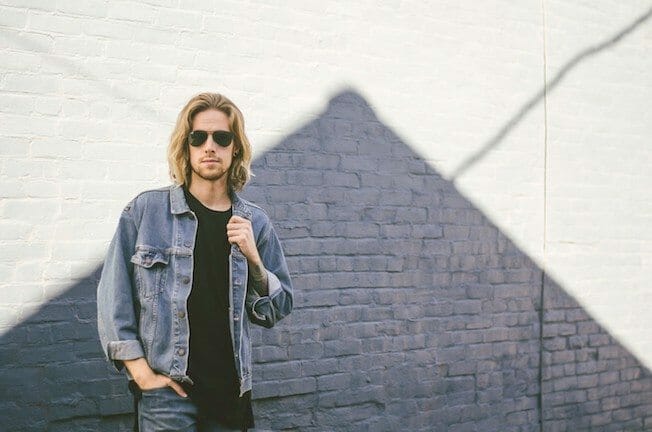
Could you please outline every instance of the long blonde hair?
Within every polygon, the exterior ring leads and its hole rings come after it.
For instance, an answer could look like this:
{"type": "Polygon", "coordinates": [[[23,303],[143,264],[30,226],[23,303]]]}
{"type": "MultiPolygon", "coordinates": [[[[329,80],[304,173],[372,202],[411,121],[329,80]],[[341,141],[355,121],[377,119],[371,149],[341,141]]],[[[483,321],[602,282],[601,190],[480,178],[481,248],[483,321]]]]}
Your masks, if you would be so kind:
{"type": "Polygon", "coordinates": [[[182,185],[189,185],[191,178],[191,167],[189,159],[188,138],[191,131],[194,117],[197,113],[211,109],[215,109],[224,113],[229,119],[230,129],[234,134],[235,153],[229,170],[227,184],[231,190],[240,191],[249,180],[252,174],[250,168],[252,153],[250,143],[244,131],[244,118],[241,112],[233,102],[223,95],[216,93],[202,93],[191,98],[179,114],[174,131],[172,133],[168,151],[168,160],[171,178],[176,183],[182,185]]]}

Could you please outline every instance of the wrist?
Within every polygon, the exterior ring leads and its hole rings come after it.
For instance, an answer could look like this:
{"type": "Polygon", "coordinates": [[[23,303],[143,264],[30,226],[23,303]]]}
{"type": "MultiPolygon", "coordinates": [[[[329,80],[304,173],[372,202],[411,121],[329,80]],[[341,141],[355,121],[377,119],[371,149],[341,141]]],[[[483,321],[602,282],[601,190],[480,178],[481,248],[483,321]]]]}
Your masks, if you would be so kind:
{"type": "Polygon", "coordinates": [[[258,254],[257,254],[251,258],[248,259],[248,262],[251,267],[260,268],[264,267],[263,266],[262,260],[258,254]]]}

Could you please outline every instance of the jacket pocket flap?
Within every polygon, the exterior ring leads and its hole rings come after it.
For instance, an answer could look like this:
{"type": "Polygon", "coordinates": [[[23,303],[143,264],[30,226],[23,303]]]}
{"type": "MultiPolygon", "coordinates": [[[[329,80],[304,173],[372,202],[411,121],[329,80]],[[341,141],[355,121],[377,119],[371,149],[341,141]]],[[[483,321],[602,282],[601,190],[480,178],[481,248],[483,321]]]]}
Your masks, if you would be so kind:
{"type": "Polygon", "coordinates": [[[163,265],[167,265],[169,261],[169,254],[164,251],[164,250],[152,248],[139,248],[133,256],[132,256],[130,261],[134,264],[138,265],[145,268],[150,268],[158,263],[163,265]]]}

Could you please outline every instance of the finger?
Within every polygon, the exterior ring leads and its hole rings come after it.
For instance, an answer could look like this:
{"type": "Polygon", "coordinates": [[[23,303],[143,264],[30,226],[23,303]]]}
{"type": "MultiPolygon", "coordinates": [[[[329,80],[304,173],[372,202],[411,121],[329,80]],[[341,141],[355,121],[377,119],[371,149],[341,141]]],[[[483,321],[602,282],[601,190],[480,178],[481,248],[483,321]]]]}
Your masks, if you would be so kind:
{"type": "Polygon", "coordinates": [[[231,226],[232,227],[252,228],[251,227],[251,221],[236,216],[229,220],[227,224],[227,228],[231,226]],[[233,218],[238,218],[236,219],[233,218]]]}
{"type": "Polygon", "coordinates": [[[244,242],[248,242],[249,236],[245,233],[239,232],[235,232],[237,233],[227,234],[227,239],[232,243],[236,242],[239,243],[244,242]]]}
{"type": "Polygon", "coordinates": [[[232,238],[245,239],[249,237],[248,233],[246,231],[240,230],[233,230],[235,231],[227,232],[227,238],[232,238]]]}
{"type": "Polygon", "coordinates": [[[250,230],[244,227],[235,227],[231,228],[227,228],[227,235],[242,235],[247,234],[251,231],[250,230]]]}
{"type": "Polygon", "coordinates": [[[234,226],[235,227],[227,227],[227,233],[236,234],[244,230],[243,228],[234,226]]]}
{"type": "Polygon", "coordinates": [[[231,234],[235,235],[240,234],[245,235],[249,235],[253,236],[253,233],[251,228],[246,226],[236,226],[238,227],[227,228],[227,234],[231,234]]]}
{"type": "Polygon", "coordinates": [[[229,223],[245,223],[249,222],[249,220],[239,216],[235,215],[234,215],[230,218],[229,223]]]}
{"type": "Polygon", "coordinates": [[[243,234],[252,232],[251,231],[251,228],[250,228],[243,226],[236,226],[232,227],[227,227],[227,233],[237,234],[238,233],[243,233],[243,234]]]}
{"type": "Polygon", "coordinates": [[[242,239],[241,236],[238,235],[228,236],[228,240],[230,244],[235,244],[239,245],[242,239]]]}
{"type": "Polygon", "coordinates": [[[173,380],[168,381],[168,386],[172,388],[178,395],[185,398],[187,395],[185,391],[183,389],[180,384],[179,384],[173,380]]]}

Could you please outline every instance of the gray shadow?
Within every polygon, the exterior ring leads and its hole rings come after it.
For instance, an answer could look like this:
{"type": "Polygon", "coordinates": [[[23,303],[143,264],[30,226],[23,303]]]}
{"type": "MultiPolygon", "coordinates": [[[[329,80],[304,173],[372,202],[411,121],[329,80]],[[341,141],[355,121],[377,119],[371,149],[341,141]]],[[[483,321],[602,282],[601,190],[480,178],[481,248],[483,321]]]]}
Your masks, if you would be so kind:
{"type": "Polygon", "coordinates": [[[96,430],[117,431],[130,430],[132,402],[127,396],[124,377],[112,372],[102,354],[97,335],[96,289],[101,267],[99,267],[84,279],[71,285],[65,292],[47,302],[36,312],[0,338],[0,417],[8,431],[92,431],[96,430]]]}
{"type": "Polygon", "coordinates": [[[572,69],[576,67],[583,61],[615,45],[652,17],[652,7],[648,11],[640,16],[630,24],[612,36],[602,42],[584,49],[577,54],[562,67],[555,75],[552,79],[548,81],[542,89],[535,94],[520,107],[515,115],[508,120],[488,142],[483,145],[481,149],[464,159],[460,165],[455,169],[449,178],[453,182],[498,146],[514,127],[537,105],[546,98],[546,95],[555,89],[572,69]]]}
{"type": "MultiPolygon", "coordinates": [[[[543,271],[470,202],[380,120],[361,96],[350,90],[334,96],[322,114],[289,135],[254,161],[255,179],[243,194],[266,208],[281,237],[296,290],[295,310],[273,330],[254,329],[254,408],[258,430],[339,431],[451,430],[513,431],[566,430],[641,430],[651,427],[652,379],[649,371],[553,280],[545,277],[545,310],[541,310],[543,271]]],[[[11,431],[131,430],[132,406],[125,379],[106,364],[96,337],[95,292],[99,268],[0,338],[0,416],[11,431]]]]}

